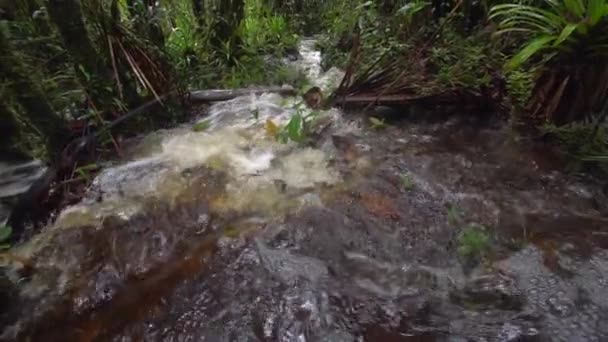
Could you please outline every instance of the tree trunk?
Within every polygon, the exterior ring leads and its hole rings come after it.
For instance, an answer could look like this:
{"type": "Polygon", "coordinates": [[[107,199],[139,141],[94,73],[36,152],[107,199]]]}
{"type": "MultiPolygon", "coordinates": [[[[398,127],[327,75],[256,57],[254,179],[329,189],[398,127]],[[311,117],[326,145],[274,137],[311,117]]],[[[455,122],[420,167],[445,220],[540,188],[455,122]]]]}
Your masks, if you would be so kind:
{"type": "Polygon", "coordinates": [[[0,101],[0,136],[4,137],[0,141],[0,153],[5,153],[13,149],[14,145],[18,142],[20,134],[19,126],[16,119],[16,115],[12,109],[8,107],[6,101],[0,101]]]}
{"type": "Polygon", "coordinates": [[[379,9],[381,14],[385,16],[390,16],[394,12],[396,5],[395,0],[380,0],[378,4],[379,9]]]}
{"type": "Polygon", "coordinates": [[[69,137],[69,131],[65,122],[53,109],[51,105],[46,98],[38,84],[31,78],[30,74],[20,58],[14,55],[14,47],[12,47],[4,31],[0,30],[0,77],[9,85],[9,89],[12,93],[25,112],[27,120],[38,132],[42,137],[45,143],[50,158],[53,158],[56,154],[62,150],[69,137]]]}
{"type": "Polygon", "coordinates": [[[159,2],[155,0],[147,0],[146,9],[146,24],[148,27],[148,34],[152,42],[157,46],[164,50],[165,40],[164,34],[161,27],[158,23],[158,20],[155,20],[159,7],[159,2]]]}
{"type": "Polygon", "coordinates": [[[197,31],[201,32],[204,26],[205,9],[204,4],[204,0],[192,0],[192,6],[193,14],[196,20],[197,26],[197,31]]]}
{"type": "Polygon", "coordinates": [[[234,35],[244,17],[244,0],[217,0],[216,5],[216,12],[217,22],[214,28],[211,42],[216,51],[221,51],[230,53],[232,62],[238,55],[242,42],[241,37],[234,35]],[[230,44],[230,51],[225,51],[225,45],[229,42],[230,44]]]}
{"type": "Polygon", "coordinates": [[[52,20],[58,28],[63,41],[64,45],[71,57],[77,74],[88,92],[93,103],[102,108],[108,108],[112,102],[112,91],[107,89],[113,85],[111,73],[100,54],[96,50],[93,43],[89,37],[87,31],[83,18],[82,9],[79,0],[48,0],[48,12],[52,20]]]}

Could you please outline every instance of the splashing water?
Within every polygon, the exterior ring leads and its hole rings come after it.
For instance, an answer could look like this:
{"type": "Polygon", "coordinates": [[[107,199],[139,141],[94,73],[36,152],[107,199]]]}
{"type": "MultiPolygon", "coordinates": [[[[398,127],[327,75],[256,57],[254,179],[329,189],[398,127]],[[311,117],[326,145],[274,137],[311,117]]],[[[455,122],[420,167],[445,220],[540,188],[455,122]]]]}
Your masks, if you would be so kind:
{"type": "Polygon", "coordinates": [[[302,71],[306,75],[312,86],[318,86],[323,92],[328,93],[336,89],[344,76],[344,72],[336,67],[331,68],[324,73],[321,66],[322,57],[321,52],[316,49],[317,40],[313,39],[305,39],[300,43],[299,50],[302,57],[299,61],[295,62],[295,67],[302,71]]]}
{"type": "Polygon", "coordinates": [[[8,218],[12,208],[18,196],[26,192],[36,180],[40,178],[46,171],[46,167],[39,161],[17,162],[12,161],[8,162],[4,161],[0,161],[0,224],[3,224],[8,218]]]}
{"type": "MultiPolygon", "coordinates": [[[[275,94],[251,94],[215,104],[209,110],[209,114],[205,119],[209,128],[202,132],[195,132],[185,126],[164,132],[161,140],[153,139],[152,143],[160,146],[138,146],[134,150],[150,152],[146,154],[140,153],[134,161],[104,170],[94,181],[90,191],[82,204],[65,210],[57,222],[57,226],[84,224],[82,220],[71,221],[70,216],[87,217],[97,220],[108,214],[114,214],[117,208],[129,208],[122,211],[122,216],[127,217],[137,212],[138,202],[143,198],[155,197],[170,200],[185,190],[188,185],[182,174],[188,170],[203,167],[221,170],[230,176],[225,185],[227,194],[222,195],[223,202],[242,210],[254,204],[258,193],[265,193],[274,198],[268,201],[274,203],[288,200],[273,190],[278,181],[290,188],[313,188],[317,185],[336,183],[339,179],[338,173],[328,165],[332,155],[323,150],[311,148],[300,148],[295,144],[280,144],[264,130],[266,122],[270,120],[278,126],[285,125],[297,110],[304,115],[310,114],[310,110],[302,108],[302,100],[297,98],[284,98],[275,94]]],[[[297,66],[319,85],[325,88],[339,81],[340,73],[337,69],[323,74],[320,68],[320,53],[313,50],[315,40],[306,40],[301,43],[302,57],[297,66]]],[[[335,109],[319,113],[318,121],[334,124],[333,132],[353,130],[342,122],[341,113],[335,109]]]]}
{"type": "MultiPolygon", "coordinates": [[[[267,121],[284,126],[296,112],[311,113],[299,105],[301,99],[265,94],[244,96],[210,106],[205,130],[196,132],[191,124],[149,135],[123,163],[107,168],[98,175],[82,202],[63,211],[56,222],[15,253],[31,258],[35,272],[24,276],[14,272],[11,279],[22,282],[15,294],[4,299],[13,305],[0,318],[6,327],[0,339],[15,340],[15,336],[47,341],[207,340],[212,341],[453,341],[468,340],[511,341],[556,336],[575,341],[608,339],[605,273],[608,257],[596,249],[608,247],[605,231],[608,221],[593,206],[593,184],[541,167],[531,152],[516,146],[504,131],[469,125],[412,123],[387,127],[382,132],[357,128],[366,124],[360,118],[350,121],[336,108],[319,113],[321,127],[308,144],[279,143],[266,128],[267,121]],[[485,225],[498,242],[517,234],[515,243],[528,245],[517,252],[499,248],[494,258],[465,274],[454,244],[460,228],[470,221],[485,225]],[[457,206],[470,216],[450,220],[447,208],[457,206]],[[564,269],[568,276],[558,277],[552,270],[564,269]],[[401,182],[405,174],[410,181],[407,187],[401,182]]],[[[322,71],[314,40],[303,40],[300,47],[302,58],[294,64],[316,85],[327,91],[339,82],[339,70],[322,71]]]]}

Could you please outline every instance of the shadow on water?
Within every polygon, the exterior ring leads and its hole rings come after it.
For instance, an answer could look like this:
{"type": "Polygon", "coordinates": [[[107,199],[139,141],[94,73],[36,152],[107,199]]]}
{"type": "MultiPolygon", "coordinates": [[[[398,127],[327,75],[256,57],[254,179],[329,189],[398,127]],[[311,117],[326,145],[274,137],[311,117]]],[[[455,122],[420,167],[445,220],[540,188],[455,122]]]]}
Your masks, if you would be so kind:
{"type": "Polygon", "coordinates": [[[120,290],[113,297],[110,301],[80,315],[74,315],[70,306],[61,307],[48,315],[45,321],[35,328],[35,332],[28,333],[28,337],[35,341],[104,341],[109,339],[130,323],[143,319],[167,296],[171,294],[176,285],[196,275],[206,274],[209,259],[213,257],[217,250],[217,236],[209,236],[199,242],[199,246],[179,260],[161,266],[138,276],[134,279],[126,279],[120,290]]]}

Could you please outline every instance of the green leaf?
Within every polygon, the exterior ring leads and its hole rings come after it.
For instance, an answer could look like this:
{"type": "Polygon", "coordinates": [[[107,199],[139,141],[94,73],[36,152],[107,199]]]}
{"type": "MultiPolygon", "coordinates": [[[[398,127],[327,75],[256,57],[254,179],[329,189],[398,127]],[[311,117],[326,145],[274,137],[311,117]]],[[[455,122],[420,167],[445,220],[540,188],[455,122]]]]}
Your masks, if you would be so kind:
{"type": "Polygon", "coordinates": [[[566,8],[570,13],[576,15],[577,19],[582,19],[584,15],[584,6],[582,2],[582,0],[564,0],[564,3],[566,8]]]}
{"type": "Polygon", "coordinates": [[[517,54],[509,60],[505,66],[507,70],[514,70],[520,66],[536,53],[556,39],[555,37],[551,36],[542,36],[533,40],[527,45],[517,54]]]}
{"type": "Polygon", "coordinates": [[[560,30],[566,23],[565,19],[556,13],[530,6],[515,4],[507,4],[503,5],[498,5],[493,7],[490,13],[490,19],[495,19],[498,17],[506,18],[498,24],[502,28],[508,24],[519,27],[524,26],[529,26],[534,24],[538,27],[542,27],[542,31],[547,31],[554,32],[560,30]]]}
{"type": "Polygon", "coordinates": [[[589,0],[587,8],[587,12],[586,15],[589,20],[589,24],[592,26],[596,25],[606,14],[607,16],[608,8],[608,4],[605,3],[605,0],[589,0]]]}
{"type": "Polygon", "coordinates": [[[84,66],[79,64],[79,66],[78,67],[82,74],[84,76],[86,81],[89,82],[90,80],[90,76],[86,70],[85,70],[84,66]]]}
{"type": "Polygon", "coordinates": [[[302,125],[302,118],[300,114],[294,114],[286,127],[290,139],[294,141],[299,142],[303,139],[301,131],[302,125]]]}
{"type": "Polygon", "coordinates": [[[559,36],[555,41],[552,46],[558,46],[571,36],[571,35],[579,26],[579,24],[567,24],[562,31],[559,36]]]}
{"type": "Polygon", "coordinates": [[[379,119],[375,117],[370,117],[369,120],[373,128],[378,129],[386,128],[388,126],[385,122],[384,120],[379,119]]]}
{"type": "Polygon", "coordinates": [[[403,188],[404,189],[410,191],[408,190],[413,190],[415,186],[415,184],[412,178],[409,174],[405,173],[400,175],[401,184],[403,188]]]}
{"type": "Polygon", "coordinates": [[[6,225],[0,225],[0,242],[6,241],[11,235],[12,233],[12,228],[6,225]]]}
{"type": "Polygon", "coordinates": [[[204,120],[199,122],[194,125],[193,124],[192,130],[195,132],[201,132],[205,131],[210,127],[210,123],[208,120],[204,120]]]}

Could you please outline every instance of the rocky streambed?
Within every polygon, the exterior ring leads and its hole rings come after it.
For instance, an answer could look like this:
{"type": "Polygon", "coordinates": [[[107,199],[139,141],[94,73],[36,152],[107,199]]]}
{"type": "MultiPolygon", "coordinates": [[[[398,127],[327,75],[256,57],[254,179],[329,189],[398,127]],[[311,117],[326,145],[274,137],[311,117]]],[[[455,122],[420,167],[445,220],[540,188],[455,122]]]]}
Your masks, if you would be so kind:
{"type": "MultiPolygon", "coordinates": [[[[3,340],[46,341],[599,341],[608,340],[608,219],[604,210],[606,199],[598,182],[590,176],[565,173],[549,148],[515,141],[506,127],[455,116],[445,120],[400,119],[383,126],[371,125],[365,114],[345,114],[335,108],[315,114],[306,143],[280,143],[273,137],[272,126],[286,123],[294,113],[308,113],[297,98],[284,99],[275,95],[251,96],[212,105],[203,130],[194,131],[191,125],[154,133],[138,142],[125,161],[107,168],[97,177],[83,202],[63,211],[56,222],[13,253],[28,263],[13,262],[6,268],[10,282],[3,293],[2,336],[3,340]]],[[[324,88],[330,81],[316,67],[319,57],[310,41],[303,44],[303,68],[324,88]]]]}

